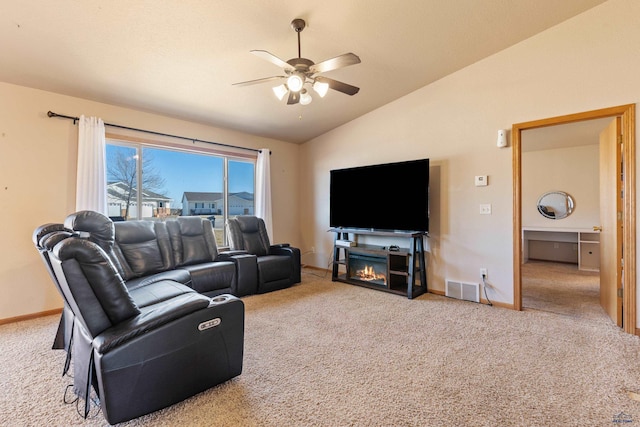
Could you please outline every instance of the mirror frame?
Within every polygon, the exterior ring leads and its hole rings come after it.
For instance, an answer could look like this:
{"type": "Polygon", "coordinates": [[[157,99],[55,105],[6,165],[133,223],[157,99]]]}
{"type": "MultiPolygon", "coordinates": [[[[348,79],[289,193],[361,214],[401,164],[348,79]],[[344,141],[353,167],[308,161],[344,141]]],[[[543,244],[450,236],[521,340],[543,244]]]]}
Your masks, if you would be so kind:
{"type": "Polygon", "coordinates": [[[548,219],[557,220],[567,218],[574,211],[575,203],[573,197],[567,193],[563,191],[550,191],[545,193],[540,196],[537,202],[537,209],[540,214],[544,217],[548,219]],[[566,202],[567,210],[561,215],[551,215],[542,209],[542,201],[546,196],[559,195],[565,198],[566,202]]]}

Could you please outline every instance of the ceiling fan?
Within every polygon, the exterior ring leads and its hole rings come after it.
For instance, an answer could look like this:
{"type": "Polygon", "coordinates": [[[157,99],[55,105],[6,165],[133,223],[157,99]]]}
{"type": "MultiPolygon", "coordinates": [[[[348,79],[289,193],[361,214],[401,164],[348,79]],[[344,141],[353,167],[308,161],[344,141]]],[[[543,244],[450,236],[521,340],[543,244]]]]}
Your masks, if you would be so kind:
{"type": "Polygon", "coordinates": [[[239,86],[244,86],[282,80],[287,81],[273,88],[274,93],[281,100],[288,94],[287,105],[297,104],[308,105],[312,99],[305,85],[311,86],[323,98],[329,88],[351,96],[359,92],[359,88],[318,74],[360,63],[360,57],[350,52],[321,62],[317,64],[306,58],[301,58],[300,34],[307,24],[304,20],[298,18],[291,21],[291,26],[296,32],[298,36],[298,57],[285,61],[264,50],[250,50],[253,54],[282,68],[285,74],[232,84],[239,86]]]}

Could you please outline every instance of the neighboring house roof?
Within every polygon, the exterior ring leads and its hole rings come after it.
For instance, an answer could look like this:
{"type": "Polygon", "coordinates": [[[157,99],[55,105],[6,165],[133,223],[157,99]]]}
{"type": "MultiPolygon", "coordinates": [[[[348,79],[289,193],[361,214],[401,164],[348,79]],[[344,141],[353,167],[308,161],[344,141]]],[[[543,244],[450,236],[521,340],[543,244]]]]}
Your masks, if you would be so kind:
{"type": "Polygon", "coordinates": [[[222,193],[218,192],[183,192],[183,200],[194,202],[213,202],[222,199],[222,193]]]}
{"type": "MultiPolygon", "coordinates": [[[[215,202],[220,200],[223,198],[223,194],[219,192],[183,192],[183,200],[187,199],[187,202],[215,202]]],[[[230,193],[230,197],[237,197],[248,201],[252,201],[254,199],[254,195],[252,193],[244,192],[237,193],[230,193]]]]}
{"type": "MultiPolygon", "coordinates": [[[[120,181],[116,182],[110,183],[107,186],[107,192],[108,196],[117,199],[122,199],[124,194],[126,194],[130,190],[128,185],[120,181]]],[[[143,201],[148,201],[152,200],[161,201],[171,201],[172,199],[164,195],[147,190],[143,190],[142,195],[143,201]]],[[[131,191],[132,199],[137,198],[137,189],[133,188],[131,191]]]]}
{"type": "Polygon", "coordinates": [[[229,195],[244,199],[248,201],[252,201],[254,199],[254,195],[253,193],[243,192],[240,192],[236,193],[232,193],[229,195]]]}

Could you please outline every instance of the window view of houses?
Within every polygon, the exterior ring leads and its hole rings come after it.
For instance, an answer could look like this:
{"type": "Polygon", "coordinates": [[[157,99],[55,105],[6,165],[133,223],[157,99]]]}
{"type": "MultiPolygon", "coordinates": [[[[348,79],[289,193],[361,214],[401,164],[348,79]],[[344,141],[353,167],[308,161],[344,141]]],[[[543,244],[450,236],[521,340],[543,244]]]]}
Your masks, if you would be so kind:
{"type": "Polygon", "coordinates": [[[107,188],[108,214],[115,221],[122,221],[132,219],[164,219],[168,217],[187,216],[200,216],[211,221],[219,245],[225,245],[224,227],[225,219],[238,215],[254,215],[255,166],[254,162],[207,154],[155,148],[109,141],[106,152],[107,162],[107,188]]]}

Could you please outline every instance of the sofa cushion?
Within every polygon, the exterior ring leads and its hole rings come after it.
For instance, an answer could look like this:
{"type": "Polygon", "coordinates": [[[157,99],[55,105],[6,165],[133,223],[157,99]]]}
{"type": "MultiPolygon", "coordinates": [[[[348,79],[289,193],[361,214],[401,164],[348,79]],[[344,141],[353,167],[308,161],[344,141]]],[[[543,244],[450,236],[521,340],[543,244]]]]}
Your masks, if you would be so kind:
{"type": "Polygon", "coordinates": [[[96,334],[109,327],[140,313],[139,309],[131,297],[121,277],[102,249],[93,242],[75,237],[69,237],[56,244],[53,251],[55,259],[52,259],[54,270],[62,286],[76,301],[89,330],[92,334],[96,334]]]}
{"type": "Polygon", "coordinates": [[[174,267],[171,249],[171,245],[165,224],[161,222],[143,221],[114,222],[115,229],[116,251],[124,270],[125,280],[168,270],[174,267]]]}
{"type": "Polygon", "coordinates": [[[130,292],[140,287],[146,286],[150,284],[164,280],[170,280],[191,287],[191,277],[187,270],[177,269],[175,270],[170,270],[146,276],[131,279],[126,281],[126,285],[130,292]]]}
{"type": "Polygon", "coordinates": [[[210,296],[217,294],[222,290],[229,292],[236,287],[236,265],[230,261],[219,261],[215,262],[203,263],[181,267],[181,269],[188,271],[191,277],[191,287],[198,292],[210,296]]]}
{"type": "Polygon", "coordinates": [[[121,275],[124,275],[124,271],[119,259],[114,250],[115,238],[115,232],[113,223],[110,218],[98,212],[87,210],[83,210],[71,214],[67,216],[64,222],[64,229],[71,230],[79,236],[85,238],[101,247],[113,263],[121,275]]]}
{"type": "Polygon", "coordinates": [[[81,211],[68,215],[65,220],[64,225],[66,229],[78,232],[85,232],[89,233],[88,238],[99,246],[104,250],[107,251],[113,246],[115,237],[114,233],[113,222],[101,213],[93,211],[81,211]]]}
{"type": "Polygon", "coordinates": [[[173,255],[176,266],[192,265],[204,262],[210,262],[216,259],[218,253],[215,238],[212,227],[211,222],[205,219],[191,216],[193,217],[179,217],[166,222],[167,229],[170,237],[173,251],[173,255]]]}
{"type": "Polygon", "coordinates": [[[139,286],[134,289],[128,289],[131,297],[137,306],[141,309],[145,307],[163,302],[187,293],[194,293],[194,290],[176,281],[164,279],[152,282],[148,282],[145,286],[139,286]]]}
{"type": "Polygon", "coordinates": [[[228,230],[230,243],[232,250],[245,250],[249,253],[260,257],[268,254],[270,245],[269,238],[265,228],[264,223],[261,219],[254,216],[238,216],[227,221],[229,225],[228,230]]]}

